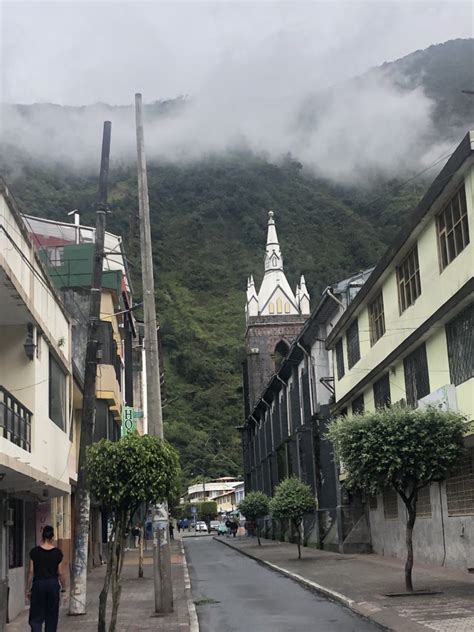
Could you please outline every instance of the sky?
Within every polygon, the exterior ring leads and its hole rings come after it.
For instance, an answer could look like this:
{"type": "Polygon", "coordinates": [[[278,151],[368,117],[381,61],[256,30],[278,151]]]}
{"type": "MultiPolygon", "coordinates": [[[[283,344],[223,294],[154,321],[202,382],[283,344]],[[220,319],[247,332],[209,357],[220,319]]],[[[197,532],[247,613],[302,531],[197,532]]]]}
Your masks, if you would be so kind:
{"type": "Polygon", "coordinates": [[[5,0],[0,4],[0,140],[20,146],[40,160],[68,160],[78,166],[96,164],[102,120],[112,118],[112,155],[119,160],[131,160],[136,153],[133,108],[111,111],[102,106],[70,111],[35,110],[28,118],[6,104],[52,103],[78,106],[95,104],[132,105],[135,92],[141,92],[145,103],[187,95],[189,105],[176,115],[146,123],[147,155],[173,161],[193,160],[237,147],[264,153],[275,162],[289,151],[313,172],[336,181],[357,181],[363,173],[374,172],[389,176],[428,164],[449,149],[443,143],[426,145],[426,138],[433,137],[431,100],[419,89],[406,91],[380,76],[359,85],[348,84],[337,97],[312,106],[313,125],[301,125],[303,107],[329,87],[366,72],[370,68],[449,39],[473,37],[473,6],[471,2],[384,1],[312,2],[287,1],[199,2],[118,2],[113,0],[60,2],[5,0]]]}
{"type": "Polygon", "coordinates": [[[147,102],[182,94],[197,95],[219,83],[223,91],[232,83],[244,91],[259,81],[261,90],[272,96],[284,97],[299,89],[301,82],[321,87],[361,73],[369,67],[398,58],[415,50],[458,37],[471,37],[473,33],[472,3],[453,0],[435,3],[422,1],[314,2],[285,1],[229,2],[167,2],[67,1],[56,2],[4,0],[1,5],[1,101],[21,103],[48,102],[79,105],[101,102],[116,104],[132,103],[134,92],[141,91],[147,102]]]}

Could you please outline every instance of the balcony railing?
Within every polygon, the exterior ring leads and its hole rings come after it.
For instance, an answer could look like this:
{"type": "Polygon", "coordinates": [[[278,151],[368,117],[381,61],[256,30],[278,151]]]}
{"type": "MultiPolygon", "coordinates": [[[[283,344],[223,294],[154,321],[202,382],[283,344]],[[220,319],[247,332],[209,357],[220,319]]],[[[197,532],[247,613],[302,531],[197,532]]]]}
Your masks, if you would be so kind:
{"type": "Polygon", "coordinates": [[[32,413],[4,387],[0,385],[0,431],[3,437],[27,451],[31,452],[31,427],[32,413]]]}

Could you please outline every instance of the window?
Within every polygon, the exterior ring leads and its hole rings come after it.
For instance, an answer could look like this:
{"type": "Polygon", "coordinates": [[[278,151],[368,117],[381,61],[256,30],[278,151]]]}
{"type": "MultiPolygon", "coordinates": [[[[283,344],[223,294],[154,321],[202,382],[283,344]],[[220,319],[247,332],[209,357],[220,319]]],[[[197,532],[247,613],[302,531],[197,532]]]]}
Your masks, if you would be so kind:
{"type": "Polygon", "coordinates": [[[270,302],[269,305],[269,312],[270,314],[274,314],[275,312],[275,307],[273,302],[270,302]]]}
{"type": "Polygon", "coordinates": [[[430,390],[428,369],[425,344],[424,343],[404,359],[404,365],[405,383],[407,404],[415,408],[419,399],[429,394],[430,390]]]}
{"type": "Polygon", "coordinates": [[[352,405],[352,413],[353,415],[358,414],[363,414],[365,409],[364,402],[364,397],[361,393],[358,397],[353,400],[352,405]]]}
{"type": "Polygon", "coordinates": [[[385,520],[394,520],[398,519],[398,496],[396,491],[392,488],[384,489],[383,496],[384,516],[385,520]]]}
{"type": "Polygon", "coordinates": [[[46,249],[49,264],[54,267],[59,267],[63,265],[64,261],[64,246],[58,246],[56,247],[50,247],[46,249]]]}
{"type": "Polygon", "coordinates": [[[431,518],[432,516],[431,500],[430,493],[430,485],[427,485],[418,491],[417,504],[417,518],[431,518]]]}
{"type": "Polygon", "coordinates": [[[281,314],[283,310],[282,305],[282,300],[281,298],[277,298],[276,305],[277,309],[277,313],[280,314],[281,314]]]}
{"type": "Polygon", "coordinates": [[[414,303],[417,298],[421,293],[421,284],[420,279],[417,246],[416,246],[407,256],[397,269],[397,276],[399,299],[399,308],[401,313],[414,303]]]}
{"type": "Polygon", "coordinates": [[[358,326],[358,322],[356,318],[349,327],[347,331],[347,344],[348,366],[349,369],[356,364],[360,357],[359,334],[358,326]]]}
{"type": "Polygon", "coordinates": [[[335,348],[337,368],[338,379],[341,380],[345,373],[344,361],[343,350],[343,343],[341,338],[336,344],[335,348]]]}
{"type": "Polygon", "coordinates": [[[12,523],[9,527],[9,535],[8,542],[9,568],[15,568],[23,566],[23,553],[24,531],[24,508],[23,501],[15,498],[10,498],[8,504],[9,509],[12,515],[12,523]]]}
{"type": "Polygon", "coordinates": [[[288,314],[290,313],[290,306],[288,302],[285,302],[284,307],[285,313],[288,314]]]}
{"type": "Polygon", "coordinates": [[[464,184],[453,197],[444,210],[437,216],[437,225],[440,265],[442,271],[453,259],[455,259],[463,249],[469,244],[469,234],[466,199],[465,189],[464,184]]]}
{"type": "Polygon", "coordinates": [[[387,373],[378,380],[373,385],[374,401],[376,409],[385,408],[390,406],[391,400],[390,383],[389,374],[387,373]]]}
{"type": "Polygon", "coordinates": [[[452,471],[451,475],[446,482],[446,488],[448,512],[448,516],[474,515],[474,449],[465,452],[458,466],[452,471]]]}
{"type": "Polygon", "coordinates": [[[382,292],[369,304],[369,316],[370,338],[371,347],[376,343],[378,339],[382,337],[385,332],[384,306],[382,292]]]}
{"type": "Polygon", "coordinates": [[[473,334],[474,324],[474,302],[467,307],[457,316],[446,325],[447,344],[451,383],[455,385],[461,384],[474,376],[474,338],[473,334]]]}
{"type": "Polygon", "coordinates": [[[49,361],[49,417],[57,426],[63,430],[65,430],[66,409],[66,377],[59,365],[50,352],[49,361]]]}

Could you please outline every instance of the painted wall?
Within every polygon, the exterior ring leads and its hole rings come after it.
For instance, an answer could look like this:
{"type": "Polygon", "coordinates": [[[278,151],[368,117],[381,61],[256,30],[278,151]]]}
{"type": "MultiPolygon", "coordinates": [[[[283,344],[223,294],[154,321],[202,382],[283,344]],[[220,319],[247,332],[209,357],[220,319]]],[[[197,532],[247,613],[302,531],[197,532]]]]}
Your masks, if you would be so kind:
{"type": "MultiPolygon", "coordinates": [[[[338,401],[360,381],[362,377],[395,349],[428,318],[450,299],[472,276],[472,265],[474,258],[474,224],[473,220],[474,170],[471,168],[465,179],[465,184],[470,236],[470,244],[440,273],[437,234],[435,215],[443,208],[458,186],[450,187],[433,206],[430,217],[418,235],[413,235],[383,278],[354,316],[358,318],[360,348],[361,358],[352,368],[348,370],[346,337],[347,329],[343,333],[343,340],[345,375],[341,380],[335,379],[336,396],[338,401]],[[420,270],[421,294],[413,305],[408,307],[400,316],[396,274],[396,266],[411,249],[417,243],[418,247],[418,255],[420,270]],[[368,305],[378,293],[382,288],[383,296],[386,332],[372,347],[370,344],[368,305]]],[[[446,373],[443,384],[449,383],[449,367],[445,364],[441,369],[446,373]]]]}

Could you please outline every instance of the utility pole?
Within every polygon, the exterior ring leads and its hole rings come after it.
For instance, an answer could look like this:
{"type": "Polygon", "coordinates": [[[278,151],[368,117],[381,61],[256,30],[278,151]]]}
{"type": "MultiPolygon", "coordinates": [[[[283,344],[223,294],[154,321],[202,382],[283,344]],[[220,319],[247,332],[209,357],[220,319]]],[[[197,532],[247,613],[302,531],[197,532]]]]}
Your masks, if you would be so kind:
{"type": "MultiPolygon", "coordinates": [[[[139,209],[144,317],[145,339],[145,356],[147,383],[146,393],[147,403],[148,433],[164,439],[162,411],[159,355],[154,287],[154,278],[149,203],[143,125],[142,94],[135,94],[136,116],[137,158],[139,209]]],[[[173,612],[173,596],[171,578],[171,560],[170,551],[168,509],[166,503],[154,507],[153,513],[153,551],[155,612],[160,614],[173,612]]]]}
{"type": "Polygon", "coordinates": [[[104,122],[99,180],[99,188],[97,204],[94,256],[91,289],[85,367],[83,405],[82,413],[77,485],[76,490],[75,517],[74,560],[72,568],[69,615],[82,615],[86,613],[86,593],[90,511],[90,497],[86,482],[86,449],[92,444],[95,423],[97,358],[98,344],[98,327],[100,319],[100,308],[102,288],[102,279],[107,202],[107,194],[111,133],[111,121],[104,122]]]}

